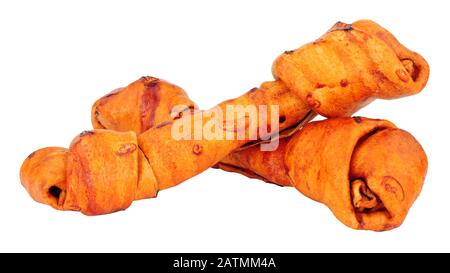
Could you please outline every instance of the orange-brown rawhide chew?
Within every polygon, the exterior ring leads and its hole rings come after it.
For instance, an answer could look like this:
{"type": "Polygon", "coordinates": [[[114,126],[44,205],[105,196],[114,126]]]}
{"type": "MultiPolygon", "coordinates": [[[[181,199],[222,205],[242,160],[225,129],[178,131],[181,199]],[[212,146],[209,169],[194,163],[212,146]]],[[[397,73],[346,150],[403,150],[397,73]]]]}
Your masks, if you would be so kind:
{"type": "MultiPolygon", "coordinates": [[[[426,61],[418,54],[409,50],[404,46],[388,31],[372,21],[366,20],[360,20],[352,24],[338,23],[320,38],[293,51],[287,51],[275,60],[272,69],[275,81],[262,83],[261,88],[280,88],[293,93],[292,99],[298,101],[284,101],[283,103],[295,103],[301,108],[308,108],[321,115],[328,117],[349,116],[375,99],[393,99],[415,94],[421,91],[427,83],[429,72],[429,67],[426,61]]],[[[170,89],[170,85],[160,83],[152,77],[148,77],[153,87],[149,88],[144,84],[133,84],[120,91],[118,95],[104,97],[94,104],[92,112],[92,119],[94,128],[104,128],[122,131],[132,130],[141,134],[152,126],[142,126],[142,121],[138,116],[151,117],[150,110],[159,107],[157,101],[142,108],[142,94],[153,97],[151,89],[158,90],[170,89]]],[[[164,106],[175,105],[168,94],[165,102],[171,102],[163,106],[163,114],[168,111],[164,106]]],[[[191,102],[181,100],[181,104],[196,105],[191,102]]],[[[162,117],[152,125],[164,121],[162,117]]],[[[179,96],[174,96],[175,102],[179,102],[179,96]]],[[[188,98],[183,91],[181,98],[188,98]]],[[[291,118],[289,113],[288,115],[279,118],[291,118]]],[[[153,95],[160,98],[164,96],[153,95]]]]}
{"type": "MultiPolygon", "coordinates": [[[[288,91],[281,85],[274,83],[262,84],[265,89],[259,88],[253,89],[240,97],[222,103],[212,110],[194,112],[155,126],[138,136],[133,131],[123,132],[100,129],[84,132],[75,138],[68,149],[60,148],[44,148],[30,155],[23,163],[20,175],[22,183],[34,200],[61,210],[74,210],[89,215],[98,215],[125,209],[131,204],[133,200],[154,197],[158,191],[174,186],[212,166],[228,154],[249,141],[248,139],[238,139],[236,136],[241,129],[247,136],[250,132],[247,121],[241,127],[235,124],[236,120],[227,118],[216,130],[224,130],[235,136],[231,139],[208,139],[176,140],[172,135],[172,127],[181,124],[190,123],[197,119],[203,127],[217,117],[208,114],[215,109],[224,109],[228,105],[279,105],[279,114],[287,117],[280,125],[281,130],[297,124],[309,116],[309,109],[303,104],[298,104],[299,100],[294,93],[288,91]]],[[[268,124],[256,124],[258,128],[276,128],[269,118],[268,124]]],[[[189,131],[190,135],[194,135],[196,127],[192,126],[189,131]]],[[[274,132],[267,129],[266,135],[257,135],[263,137],[274,132]]]]}
{"type": "Polygon", "coordinates": [[[262,152],[256,147],[232,153],[217,165],[224,170],[238,172],[253,178],[258,178],[280,185],[285,185],[289,182],[305,195],[328,206],[338,219],[346,225],[353,228],[380,231],[388,230],[399,226],[405,218],[409,209],[421,191],[427,168],[427,157],[420,144],[407,132],[397,128],[390,122],[383,120],[376,120],[356,117],[358,118],[337,118],[310,123],[290,138],[283,139],[280,145],[282,149],[271,152],[262,152]]]}
{"type": "MultiPolygon", "coordinates": [[[[175,185],[215,164],[229,153],[246,143],[246,141],[220,141],[210,140],[174,141],[170,133],[171,127],[187,118],[182,109],[175,111],[175,115],[170,115],[167,110],[173,101],[156,102],[154,93],[163,85],[157,80],[147,78],[99,101],[94,105],[92,114],[94,127],[127,131],[146,132],[138,137],[131,133],[122,134],[111,131],[98,130],[80,135],[67,150],[60,148],[43,148],[25,161],[21,171],[21,181],[34,199],[62,210],[78,210],[89,215],[108,213],[128,207],[132,200],[154,196],[157,191],[175,185]],[[117,183],[115,170],[123,171],[131,167],[132,173],[118,175],[117,183]],[[162,105],[161,116],[151,112],[162,105]],[[103,170],[104,164],[109,164],[108,172],[103,170]],[[157,125],[166,120],[173,120],[157,125]]],[[[325,116],[349,115],[377,97],[394,98],[416,93],[422,89],[428,78],[428,65],[420,56],[402,47],[389,32],[370,21],[359,21],[352,26],[340,24],[316,42],[292,52],[287,52],[277,59],[273,67],[275,81],[266,83],[237,99],[222,103],[219,107],[223,108],[228,104],[259,105],[280,105],[280,131],[311,119],[311,109],[325,116]],[[354,65],[346,54],[338,54],[350,44],[354,44],[354,58],[364,60],[354,65]],[[353,36],[341,33],[353,32],[356,25],[362,25],[358,31],[362,33],[363,41],[355,40],[353,36]],[[397,65],[394,73],[404,84],[393,78],[390,68],[381,61],[397,65]],[[330,92],[323,92],[322,78],[329,80],[326,84],[330,92]],[[328,51],[321,47],[322,42],[334,45],[328,51]],[[314,63],[314,69],[305,65],[310,61],[314,63]],[[344,67],[332,72],[329,67],[344,67]],[[363,78],[356,77],[357,73],[365,74],[363,78]],[[399,70],[398,59],[404,68],[399,70]],[[400,60],[401,55],[409,58],[400,60]],[[364,87],[359,92],[357,87],[364,87]]],[[[354,191],[355,199],[349,201],[364,208],[372,205],[365,183],[354,180],[353,184],[367,194],[359,196],[354,191]]],[[[283,175],[282,171],[273,173],[274,177],[283,175]]],[[[201,123],[205,125],[209,118],[202,118],[201,123]]],[[[280,160],[280,156],[273,156],[274,160],[280,160]]],[[[174,92],[178,92],[176,87],[171,87],[174,92]]]]}
{"type": "Polygon", "coordinates": [[[96,101],[92,108],[92,113],[91,117],[94,128],[99,129],[112,129],[120,131],[126,131],[131,130],[137,132],[143,132],[151,128],[160,123],[182,117],[183,111],[190,111],[198,108],[189,98],[185,91],[181,88],[166,81],[152,77],[143,77],[126,87],[117,89],[96,101]]]}

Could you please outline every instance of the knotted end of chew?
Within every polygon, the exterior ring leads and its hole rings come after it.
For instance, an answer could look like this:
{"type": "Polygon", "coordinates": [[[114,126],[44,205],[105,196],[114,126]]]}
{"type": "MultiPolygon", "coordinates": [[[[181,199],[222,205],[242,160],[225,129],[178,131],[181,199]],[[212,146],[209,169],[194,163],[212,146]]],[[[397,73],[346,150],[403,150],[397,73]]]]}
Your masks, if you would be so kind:
{"type": "Polygon", "coordinates": [[[305,195],[328,206],[338,219],[346,225],[353,228],[380,231],[388,230],[397,227],[402,223],[414,201],[420,193],[427,170],[427,157],[419,143],[407,132],[397,128],[390,122],[383,120],[376,120],[356,117],[358,118],[341,118],[311,123],[292,138],[288,145],[285,160],[293,185],[305,195]]]}
{"type": "Polygon", "coordinates": [[[284,83],[291,90],[295,92],[316,112],[327,117],[336,117],[349,116],[375,99],[393,99],[415,94],[421,91],[427,83],[429,72],[429,66],[423,57],[405,47],[388,31],[373,21],[361,20],[350,24],[339,22],[320,38],[295,50],[287,51],[276,59],[272,68],[275,78],[284,83]]]}
{"type": "Polygon", "coordinates": [[[145,131],[163,122],[178,119],[196,109],[197,105],[191,100],[183,89],[166,81],[153,77],[143,77],[126,87],[117,89],[96,101],[92,107],[91,116],[91,120],[94,128],[99,129],[108,129],[120,131],[127,131],[131,130],[140,133],[145,131]]]}
{"type": "Polygon", "coordinates": [[[157,183],[152,170],[146,158],[138,146],[136,133],[132,132],[118,132],[99,129],[82,133],[73,140],[69,149],[52,147],[39,150],[32,154],[25,160],[21,169],[21,179],[22,183],[32,197],[37,201],[51,206],[57,209],[79,211],[87,215],[97,215],[110,213],[128,208],[133,200],[154,197],[156,196],[158,189],[157,183]]]}

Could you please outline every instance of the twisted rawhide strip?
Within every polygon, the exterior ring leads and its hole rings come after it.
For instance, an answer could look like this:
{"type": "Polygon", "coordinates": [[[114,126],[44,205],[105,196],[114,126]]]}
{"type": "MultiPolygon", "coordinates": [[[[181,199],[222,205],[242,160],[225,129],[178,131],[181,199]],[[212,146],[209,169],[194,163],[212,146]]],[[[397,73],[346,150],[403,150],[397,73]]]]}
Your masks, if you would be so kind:
{"type": "Polygon", "coordinates": [[[421,146],[411,134],[396,127],[388,121],[356,117],[354,118],[336,118],[310,123],[291,137],[282,139],[278,149],[272,152],[263,152],[256,146],[231,154],[222,160],[217,166],[227,171],[238,172],[252,178],[257,178],[283,186],[292,185],[305,195],[328,206],[340,221],[351,228],[383,231],[398,227],[403,221],[413,203],[421,191],[427,168],[427,157],[421,146]]]}

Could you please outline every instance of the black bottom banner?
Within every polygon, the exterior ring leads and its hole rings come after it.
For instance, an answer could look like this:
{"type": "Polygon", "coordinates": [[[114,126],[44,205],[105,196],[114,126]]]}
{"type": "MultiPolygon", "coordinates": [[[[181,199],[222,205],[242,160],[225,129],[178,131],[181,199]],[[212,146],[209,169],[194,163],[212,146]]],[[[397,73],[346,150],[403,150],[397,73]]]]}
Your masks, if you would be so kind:
{"type": "Polygon", "coordinates": [[[352,268],[356,270],[377,269],[388,268],[392,270],[398,269],[403,271],[407,268],[417,268],[422,265],[429,264],[437,266],[439,261],[446,263],[447,255],[419,254],[314,254],[310,253],[298,254],[257,254],[253,253],[239,254],[199,253],[177,254],[173,253],[123,254],[62,254],[1,254],[0,258],[3,268],[12,268],[16,270],[28,267],[46,270],[53,270],[73,272],[91,272],[98,269],[102,272],[109,270],[115,272],[125,270],[125,272],[177,272],[261,272],[308,272],[330,268],[334,272],[341,269],[347,271],[352,268]]]}

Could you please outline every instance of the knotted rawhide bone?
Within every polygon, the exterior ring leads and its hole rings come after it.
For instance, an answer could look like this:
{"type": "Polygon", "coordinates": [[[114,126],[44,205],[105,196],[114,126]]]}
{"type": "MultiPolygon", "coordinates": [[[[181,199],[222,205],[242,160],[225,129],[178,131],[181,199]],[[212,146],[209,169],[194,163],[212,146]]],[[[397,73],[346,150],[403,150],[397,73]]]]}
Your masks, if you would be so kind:
{"type": "MultiPolygon", "coordinates": [[[[226,139],[212,139],[200,138],[178,140],[173,137],[172,127],[179,128],[181,124],[189,124],[199,121],[200,128],[191,125],[187,134],[192,136],[216,118],[211,112],[218,109],[225,113],[228,105],[252,106],[259,105],[278,105],[279,115],[287,117],[279,126],[280,131],[310,120],[310,110],[296,96],[275,82],[271,82],[254,89],[235,99],[224,102],[209,111],[199,111],[184,115],[177,113],[174,118],[167,108],[157,105],[157,100],[150,100],[149,107],[145,107],[145,115],[162,110],[162,116],[169,120],[153,127],[138,136],[133,131],[123,132],[101,129],[83,132],[72,141],[69,149],[54,147],[40,149],[29,156],[23,163],[20,174],[22,183],[35,200],[62,210],[76,210],[88,215],[103,214],[125,209],[131,204],[133,200],[154,197],[158,191],[174,186],[212,166],[232,151],[248,142],[250,138],[239,138],[237,135],[243,132],[245,136],[252,134],[250,122],[239,123],[234,116],[228,117],[215,129],[225,131],[233,136],[226,139]]],[[[156,85],[160,85],[162,81],[147,77],[139,80],[126,88],[107,98],[113,98],[130,89],[143,88],[145,92],[153,92],[156,85]]],[[[255,122],[259,138],[263,138],[273,133],[269,128],[274,129],[273,119],[268,119],[266,123],[255,122]]],[[[108,121],[99,118],[100,124],[125,124],[118,120],[108,121]]],[[[170,87],[166,90],[177,93],[179,89],[170,87]]],[[[133,109],[129,108],[125,113],[133,113],[133,109]]],[[[189,100],[184,93],[183,100],[189,100]]],[[[276,125],[278,125],[278,115],[276,115],[276,125]]],[[[258,114],[260,108],[254,108],[258,114]]],[[[271,116],[271,108],[267,107],[271,116]]]]}
{"type": "MultiPolygon", "coordinates": [[[[227,171],[237,172],[252,178],[256,178],[282,186],[294,186],[307,196],[327,205],[343,223],[353,228],[381,231],[393,228],[401,224],[414,200],[420,192],[427,167],[426,155],[418,142],[407,132],[397,128],[390,122],[383,120],[375,120],[356,117],[348,118],[334,119],[312,123],[290,137],[282,138],[276,151],[268,152],[261,151],[259,146],[250,147],[230,154],[224,158],[215,166],[227,171]]],[[[123,120],[121,113],[116,113],[116,120],[123,120]]],[[[124,121],[125,126],[134,126],[124,121]]]]}
{"type": "Polygon", "coordinates": [[[257,178],[283,186],[291,184],[306,196],[328,206],[340,221],[351,228],[382,231],[397,227],[402,223],[414,201],[420,193],[427,170],[427,157],[421,146],[411,134],[396,127],[388,121],[363,118],[359,117],[351,118],[335,118],[310,123],[297,132],[292,137],[281,139],[278,150],[270,152],[263,152],[256,146],[230,154],[217,165],[224,170],[238,172],[253,178],[257,178]]]}
{"type": "MultiPolygon", "coordinates": [[[[377,98],[386,99],[394,99],[418,93],[423,89],[427,82],[429,74],[429,67],[426,61],[418,54],[409,50],[401,44],[397,40],[391,33],[374,22],[367,20],[361,20],[351,24],[337,23],[326,33],[318,39],[295,50],[285,52],[275,60],[272,69],[276,81],[263,83],[262,89],[272,86],[295,93],[298,105],[305,104],[315,112],[327,117],[350,116],[359,109],[377,98]]],[[[152,90],[163,89],[154,81],[155,86],[128,96],[131,90],[122,90],[113,95],[102,98],[94,104],[92,120],[95,128],[105,128],[117,130],[127,130],[132,129],[137,132],[143,132],[158,122],[140,117],[154,117],[150,111],[148,105],[157,103],[159,96],[150,94],[152,90]],[[121,119],[125,108],[132,118],[126,119],[126,123],[114,122],[121,119]]]]}

